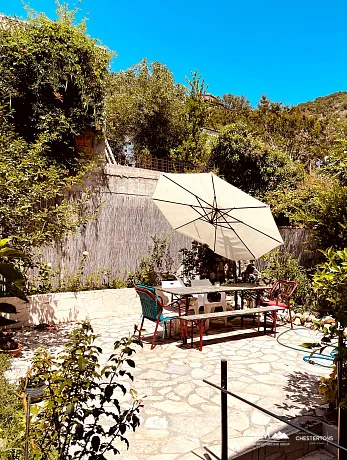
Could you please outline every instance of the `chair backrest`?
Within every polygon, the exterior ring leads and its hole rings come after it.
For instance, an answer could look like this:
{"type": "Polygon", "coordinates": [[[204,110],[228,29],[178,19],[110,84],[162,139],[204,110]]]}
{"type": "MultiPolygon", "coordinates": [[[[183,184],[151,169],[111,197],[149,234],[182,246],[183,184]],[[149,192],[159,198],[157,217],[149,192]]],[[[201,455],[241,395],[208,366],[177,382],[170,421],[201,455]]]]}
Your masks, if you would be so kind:
{"type": "Polygon", "coordinates": [[[208,279],[194,279],[192,280],[191,281],[191,285],[192,287],[196,287],[203,286],[212,285],[211,281],[208,279]]]}
{"type": "Polygon", "coordinates": [[[161,314],[163,310],[163,306],[158,297],[154,293],[147,289],[136,286],[135,289],[140,299],[142,309],[142,313],[143,317],[152,320],[156,321],[161,314]]]}
{"type": "Polygon", "coordinates": [[[178,280],[172,280],[170,281],[166,280],[161,282],[161,286],[164,288],[171,287],[183,287],[185,286],[182,280],[180,279],[176,279],[178,280]]]}
{"type": "Polygon", "coordinates": [[[276,280],[276,281],[272,287],[270,293],[270,299],[272,300],[276,300],[279,302],[287,304],[289,307],[290,299],[292,296],[298,285],[299,284],[293,281],[283,280],[276,280]]]}
{"type": "MultiPolygon", "coordinates": [[[[211,304],[215,303],[217,304],[224,303],[226,299],[226,295],[224,291],[219,293],[203,294],[199,294],[195,295],[198,299],[200,307],[201,306],[205,305],[207,303],[211,304]],[[209,301],[208,297],[214,297],[214,298],[218,297],[218,299],[210,301],[209,301]]],[[[193,288],[194,287],[208,286],[212,285],[211,281],[208,279],[197,279],[195,280],[191,280],[191,284],[193,288]]]]}

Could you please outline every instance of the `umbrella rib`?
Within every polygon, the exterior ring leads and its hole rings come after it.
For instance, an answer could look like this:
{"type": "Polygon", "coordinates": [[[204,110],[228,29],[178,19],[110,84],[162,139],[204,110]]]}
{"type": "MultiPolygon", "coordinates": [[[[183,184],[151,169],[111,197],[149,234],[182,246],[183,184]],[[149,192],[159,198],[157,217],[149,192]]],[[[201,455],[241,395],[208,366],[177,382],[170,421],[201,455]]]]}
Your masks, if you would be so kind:
{"type": "Polygon", "coordinates": [[[177,230],[192,223],[197,221],[201,219],[201,215],[200,217],[198,217],[190,221],[183,224],[178,227],[174,227],[174,230],[177,230]]]}
{"type": "Polygon", "coordinates": [[[207,204],[207,205],[211,207],[210,203],[209,203],[203,199],[199,197],[188,189],[183,186],[172,179],[164,174],[162,174],[162,176],[171,181],[175,184],[180,187],[187,192],[192,195],[198,200],[200,200],[207,204]]]}
{"type": "Polygon", "coordinates": [[[240,220],[235,217],[231,216],[227,213],[220,213],[221,217],[223,218],[225,222],[228,226],[228,228],[232,229],[236,234],[239,238],[239,236],[236,232],[231,226],[227,220],[225,219],[225,215],[227,215],[232,218],[234,218],[237,222],[235,223],[239,223],[242,224],[271,239],[279,243],[280,244],[282,244],[282,242],[271,236],[252,226],[240,220]]]}
{"type": "MultiPolygon", "coordinates": [[[[239,235],[234,228],[229,225],[229,227],[234,233],[240,241],[249,252],[251,255],[252,253],[253,258],[256,259],[255,255],[253,253],[243,240],[239,235]]],[[[221,215],[221,217],[225,219],[224,215],[221,215]]],[[[226,223],[228,223],[227,220],[226,223]]]]}

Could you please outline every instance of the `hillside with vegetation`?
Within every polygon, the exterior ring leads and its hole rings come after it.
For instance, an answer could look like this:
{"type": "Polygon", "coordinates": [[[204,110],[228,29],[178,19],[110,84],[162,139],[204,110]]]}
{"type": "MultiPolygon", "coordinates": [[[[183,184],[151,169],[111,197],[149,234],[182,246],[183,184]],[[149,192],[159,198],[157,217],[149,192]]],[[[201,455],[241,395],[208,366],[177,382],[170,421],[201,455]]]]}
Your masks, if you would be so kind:
{"type": "Polygon", "coordinates": [[[313,114],[325,116],[330,115],[336,115],[337,117],[346,118],[347,116],[347,92],[338,92],[325,96],[316,98],[314,101],[309,101],[305,103],[299,104],[298,107],[306,112],[313,114]]]}

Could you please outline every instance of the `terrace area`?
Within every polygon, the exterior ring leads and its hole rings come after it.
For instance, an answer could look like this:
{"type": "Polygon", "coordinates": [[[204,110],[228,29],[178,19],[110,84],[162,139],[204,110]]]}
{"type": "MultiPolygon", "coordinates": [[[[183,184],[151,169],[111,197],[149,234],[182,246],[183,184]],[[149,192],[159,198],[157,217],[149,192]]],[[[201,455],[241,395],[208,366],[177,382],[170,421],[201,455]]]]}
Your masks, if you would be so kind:
{"type": "MultiPolygon", "coordinates": [[[[214,320],[201,352],[188,344],[183,346],[178,336],[163,340],[158,338],[155,348],[151,351],[150,346],[154,324],[149,322],[145,323],[143,350],[139,346],[135,357],[134,386],[144,403],[140,415],[141,425],[135,432],[126,434],[131,446],[127,452],[125,445],[118,445],[122,453],[118,458],[133,460],[159,459],[163,460],[220,458],[221,446],[220,409],[220,392],[203,382],[203,378],[215,384],[220,385],[220,361],[225,358],[228,362],[228,389],[250,401],[277,414],[302,423],[321,419],[323,411],[318,407],[323,403],[316,393],[320,377],[329,375],[330,369],[307,364],[303,360],[304,352],[295,350],[301,343],[315,340],[317,332],[304,328],[289,329],[287,325],[278,326],[278,341],[269,335],[258,335],[249,322],[241,332],[237,319],[225,326],[223,322],[214,320]]],[[[266,435],[285,430],[285,425],[244,403],[229,396],[228,400],[229,444],[229,458],[235,458],[252,447],[266,435]]],[[[54,352],[61,349],[68,332],[74,327],[74,322],[45,329],[27,327],[19,331],[16,338],[25,345],[21,355],[15,358],[11,373],[11,379],[16,380],[25,373],[35,349],[40,345],[45,345],[54,352]]],[[[105,358],[112,352],[114,340],[133,333],[134,325],[139,323],[139,314],[120,318],[115,316],[92,320],[91,324],[99,337],[98,341],[103,350],[105,358]]],[[[295,451],[290,458],[299,458],[307,452],[295,451]]],[[[335,458],[327,453],[325,458],[335,458]]]]}

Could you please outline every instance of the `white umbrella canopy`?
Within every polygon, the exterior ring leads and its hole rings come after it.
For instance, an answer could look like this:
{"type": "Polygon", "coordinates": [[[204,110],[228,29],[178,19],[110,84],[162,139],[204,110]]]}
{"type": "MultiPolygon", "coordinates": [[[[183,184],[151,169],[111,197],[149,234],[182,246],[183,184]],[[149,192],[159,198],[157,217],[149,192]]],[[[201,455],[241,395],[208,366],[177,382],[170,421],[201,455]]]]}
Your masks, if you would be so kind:
{"type": "Polygon", "coordinates": [[[162,173],[152,197],[155,203],[174,229],[183,234],[201,243],[206,244],[216,253],[232,260],[243,260],[256,259],[284,243],[275,222],[269,206],[228,183],[212,173],[180,174],[174,174],[162,173]]]}

